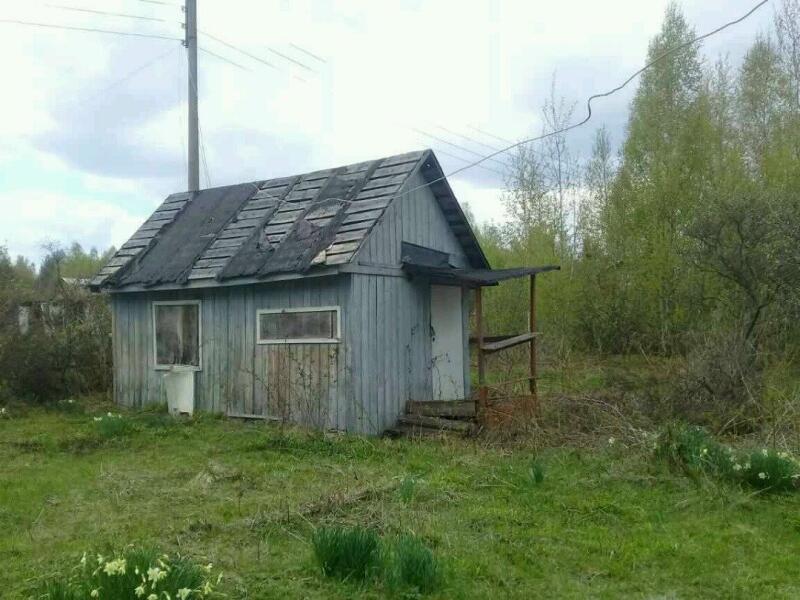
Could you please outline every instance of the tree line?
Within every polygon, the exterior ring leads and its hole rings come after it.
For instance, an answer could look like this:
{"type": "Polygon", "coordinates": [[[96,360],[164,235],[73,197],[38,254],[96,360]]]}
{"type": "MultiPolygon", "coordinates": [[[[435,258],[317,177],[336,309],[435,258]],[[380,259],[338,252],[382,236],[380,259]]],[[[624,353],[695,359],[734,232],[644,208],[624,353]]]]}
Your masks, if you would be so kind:
{"type": "MultiPolygon", "coordinates": [[[[777,11],[772,31],[758,36],[736,68],[724,56],[712,64],[703,61],[698,43],[659,62],[643,74],[631,104],[625,136],[615,153],[607,129],[596,130],[591,156],[580,161],[564,133],[523,148],[512,158],[504,200],[509,220],[502,224],[480,224],[476,227],[493,265],[559,263],[563,274],[543,279],[543,319],[565,344],[600,353],[623,353],[644,350],[667,355],[686,351],[700,332],[735,329],[755,347],[769,340],[771,347],[786,350],[795,347],[800,238],[800,2],[786,0],[777,11]]],[[[649,44],[648,61],[696,35],[675,4],[667,9],[661,31],[649,44]]],[[[499,329],[520,329],[525,296],[510,288],[495,295],[492,313],[499,329]]],[[[557,129],[572,121],[574,105],[552,94],[543,107],[544,131],[557,129]]]]}

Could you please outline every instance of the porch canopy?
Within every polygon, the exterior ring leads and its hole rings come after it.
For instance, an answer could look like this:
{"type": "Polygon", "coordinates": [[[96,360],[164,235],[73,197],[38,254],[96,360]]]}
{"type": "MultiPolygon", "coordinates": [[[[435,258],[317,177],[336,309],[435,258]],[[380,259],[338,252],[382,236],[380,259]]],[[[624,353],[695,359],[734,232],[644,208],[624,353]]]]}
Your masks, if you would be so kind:
{"type": "Polygon", "coordinates": [[[511,268],[507,269],[472,269],[455,267],[450,264],[450,257],[447,253],[403,241],[401,251],[402,268],[411,276],[422,276],[429,280],[431,284],[456,285],[475,288],[475,335],[471,337],[477,348],[478,379],[479,385],[478,401],[479,411],[485,411],[488,399],[488,389],[485,372],[486,355],[527,343],[530,349],[529,375],[525,378],[529,384],[530,397],[535,406],[537,399],[537,342],[535,289],[536,275],[545,272],[560,270],[559,266],[553,265],[511,268]],[[484,331],[482,287],[496,285],[503,281],[522,277],[530,277],[529,314],[528,332],[498,336],[487,336],[484,331]]]}
{"type": "Polygon", "coordinates": [[[539,273],[560,270],[559,266],[552,265],[510,268],[506,269],[471,269],[454,267],[449,262],[449,254],[407,242],[402,242],[402,259],[403,269],[411,275],[419,275],[429,278],[432,283],[447,285],[463,285],[469,287],[493,286],[506,280],[528,276],[534,276],[539,273]]]}

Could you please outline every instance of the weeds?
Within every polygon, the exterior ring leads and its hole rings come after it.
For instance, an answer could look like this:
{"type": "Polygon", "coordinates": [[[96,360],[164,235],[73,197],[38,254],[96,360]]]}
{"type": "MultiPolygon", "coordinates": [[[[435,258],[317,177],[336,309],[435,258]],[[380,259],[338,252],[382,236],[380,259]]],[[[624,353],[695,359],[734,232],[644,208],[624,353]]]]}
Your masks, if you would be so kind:
{"type": "Polygon", "coordinates": [[[316,529],[312,537],[312,544],[317,562],[326,576],[338,578],[344,580],[365,580],[375,573],[380,565],[380,541],[378,536],[373,530],[361,528],[349,528],[333,527],[316,529]]]}

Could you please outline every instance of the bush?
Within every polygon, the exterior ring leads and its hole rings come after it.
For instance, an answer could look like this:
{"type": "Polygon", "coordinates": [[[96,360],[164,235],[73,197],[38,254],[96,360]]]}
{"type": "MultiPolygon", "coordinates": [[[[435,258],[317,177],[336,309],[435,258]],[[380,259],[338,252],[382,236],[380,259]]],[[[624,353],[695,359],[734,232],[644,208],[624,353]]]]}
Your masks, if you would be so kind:
{"type": "Polygon", "coordinates": [[[153,596],[178,600],[209,598],[213,594],[214,583],[211,579],[211,565],[201,567],[181,556],[171,557],[159,553],[153,549],[139,549],[131,548],[112,557],[85,554],[70,578],[53,579],[44,583],[37,596],[45,600],[72,600],[94,598],[112,598],[116,600],[139,600],[153,596]]]}
{"type": "Polygon", "coordinates": [[[436,590],[440,585],[442,578],[441,569],[432,551],[420,540],[413,536],[401,536],[395,543],[391,553],[391,559],[389,569],[389,581],[395,587],[409,588],[420,594],[425,594],[436,590]]]}
{"type": "Polygon", "coordinates": [[[692,423],[710,427],[715,430],[724,429],[731,432],[751,432],[759,415],[759,405],[763,389],[763,372],[758,355],[752,343],[738,330],[724,330],[706,334],[700,338],[692,341],[682,374],[670,398],[671,417],[692,423]]]}
{"type": "Polygon", "coordinates": [[[316,529],[312,537],[312,544],[317,562],[326,576],[334,577],[344,580],[365,580],[377,571],[380,565],[380,541],[378,536],[373,530],[361,528],[351,528],[333,527],[316,529]]]}
{"type": "Polygon", "coordinates": [[[20,332],[15,321],[0,330],[0,373],[9,391],[17,398],[39,402],[47,402],[95,392],[106,393],[111,390],[111,319],[107,298],[80,290],[64,290],[63,294],[51,305],[52,313],[46,311],[41,318],[31,323],[30,330],[24,334],[20,332]]]}

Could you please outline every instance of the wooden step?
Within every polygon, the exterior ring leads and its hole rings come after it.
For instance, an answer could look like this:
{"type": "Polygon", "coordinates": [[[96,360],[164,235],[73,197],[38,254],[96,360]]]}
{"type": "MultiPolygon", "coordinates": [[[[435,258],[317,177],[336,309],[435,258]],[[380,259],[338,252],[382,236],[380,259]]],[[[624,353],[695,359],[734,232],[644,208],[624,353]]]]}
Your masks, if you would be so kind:
{"type": "Polygon", "coordinates": [[[429,428],[439,430],[451,431],[463,433],[469,433],[473,431],[474,427],[473,423],[467,421],[420,415],[409,414],[399,417],[398,422],[403,425],[408,425],[429,428]]]}
{"type": "Polygon", "coordinates": [[[399,438],[403,437],[410,438],[431,438],[442,439],[451,436],[455,436],[462,435],[458,432],[434,428],[417,426],[418,425],[407,425],[401,423],[385,431],[384,435],[391,438],[399,438]]]}
{"type": "Polygon", "coordinates": [[[412,401],[407,402],[406,412],[409,414],[436,417],[463,418],[474,418],[476,414],[475,402],[471,400],[431,401],[412,401]]]}

